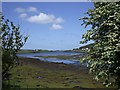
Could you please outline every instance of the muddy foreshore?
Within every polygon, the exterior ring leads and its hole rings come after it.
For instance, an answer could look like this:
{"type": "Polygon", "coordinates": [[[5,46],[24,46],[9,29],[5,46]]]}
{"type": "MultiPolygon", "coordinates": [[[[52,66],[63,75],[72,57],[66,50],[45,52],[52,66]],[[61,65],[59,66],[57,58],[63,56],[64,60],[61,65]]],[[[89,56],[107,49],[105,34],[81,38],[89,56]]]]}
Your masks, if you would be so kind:
{"type": "Polygon", "coordinates": [[[84,66],[80,65],[82,66],[78,66],[70,64],[58,63],[48,62],[40,61],[39,59],[25,58],[19,58],[20,64],[23,65],[29,65],[34,67],[48,69],[53,71],[54,70],[67,70],[72,72],[81,73],[79,72],[83,73],[81,72],[88,73],[88,68],[84,66]]]}
{"type": "MultiPolygon", "coordinates": [[[[9,81],[11,86],[15,87],[15,83],[19,88],[76,88],[80,90],[97,90],[97,88],[104,88],[101,83],[102,82],[95,82],[97,81],[93,80],[93,76],[89,74],[88,68],[84,66],[68,64],[60,63],[56,63],[40,61],[39,59],[25,58],[23,58],[19,57],[18,59],[20,63],[19,64],[19,65],[14,68],[10,71],[11,75],[9,81]],[[91,88],[93,89],[90,89],[91,88]]],[[[6,83],[8,82],[7,80],[6,83]]]]}

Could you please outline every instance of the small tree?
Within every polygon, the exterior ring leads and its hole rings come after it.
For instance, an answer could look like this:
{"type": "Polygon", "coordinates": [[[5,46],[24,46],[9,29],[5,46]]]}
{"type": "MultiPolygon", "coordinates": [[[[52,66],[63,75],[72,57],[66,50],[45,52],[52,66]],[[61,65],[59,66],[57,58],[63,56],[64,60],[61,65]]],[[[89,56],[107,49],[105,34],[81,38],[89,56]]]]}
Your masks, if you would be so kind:
{"type": "Polygon", "coordinates": [[[88,61],[89,67],[90,72],[94,74],[95,75],[95,79],[98,80],[101,78],[104,78],[104,85],[108,87],[108,86],[113,85],[117,85],[120,90],[120,2],[100,2],[102,3],[99,2],[95,3],[94,4],[94,9],[89,9],[87,13],[86,13],[88,16],[81,19],[82,21],[83,19],[83,25],[85,25],[85,27],[89,25],[91,25],[91,29],[86,32],[83,36],[83,41],[79,42],[82,43],[86,43],[91,40],[94,41],[93,48],[91,48],[88,52],[87,57],[83,58],[83,61],[88,61]]]}
{"type": "Polygon", "coordinates": [[[1,34],[0,32],[2,39],[2,46],[1,44],[2,50],[2,77],[3,79],[7,78],[8,71],[15,65],[19,63],[18,62],[16,54],[19,49],[20,51],[20,49],[25,43],[28,37],[23,37],[23,35],[21,35],[19,29],[20,31],[20,26],[15,26],[12,21],[11,23],[7,18],[5,21],[4,17],[1,17],[1,21],[2,21],[0,29],[1,30],[1,34]]]}

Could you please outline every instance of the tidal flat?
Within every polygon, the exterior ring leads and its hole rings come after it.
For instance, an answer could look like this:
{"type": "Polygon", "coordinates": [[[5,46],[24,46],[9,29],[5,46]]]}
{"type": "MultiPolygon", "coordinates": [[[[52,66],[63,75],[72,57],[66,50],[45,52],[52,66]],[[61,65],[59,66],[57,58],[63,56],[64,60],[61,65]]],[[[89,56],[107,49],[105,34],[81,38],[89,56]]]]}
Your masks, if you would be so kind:
{"type": "Polygon", "coordinates": [[[88,73],[88,69],[86,67],[80,66],[71,65],[60,63],[58,63],[46,62],[35,59],[27,58],[19,58],[20,63],[19,66],[17,66],[10,71],[10,77],[9,81],[6,81],[6,85],[9,84],[9,87],[26,88],[105,88],[102,84],[102,82],[96,82],[93,78],[93,76],[88,73]]]}
{"type": "Polygon", "coordinates": [[[81,55],[77,54],[79,55],[59,55],[47,56],[34,56],[36,57],[49,58],[54,58],[66,60],[78,60],[84,56],[85,55],[81,55]]]}

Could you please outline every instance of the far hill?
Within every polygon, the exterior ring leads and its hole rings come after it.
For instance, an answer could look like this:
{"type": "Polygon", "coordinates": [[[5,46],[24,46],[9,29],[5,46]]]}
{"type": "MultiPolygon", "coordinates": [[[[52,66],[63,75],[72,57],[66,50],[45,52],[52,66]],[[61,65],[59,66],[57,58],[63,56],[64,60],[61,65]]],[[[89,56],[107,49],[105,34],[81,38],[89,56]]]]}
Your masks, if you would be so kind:
{"type": "Polygon", "coordinates": [[[89,44],[84,46],[82,46],[78,49],[82,49],[85,48],[83,49],[93,47],[94,43],[89,44]]]}
{"type": "Polygon", "coordinates": [[[94,43],[90,43],[92,44],[87,44],[89,45],[82,46],[78,48],[73,49],[73,51],[78,52],[84,52],[91,47],[95,46],[94,45],[94,43]]]}

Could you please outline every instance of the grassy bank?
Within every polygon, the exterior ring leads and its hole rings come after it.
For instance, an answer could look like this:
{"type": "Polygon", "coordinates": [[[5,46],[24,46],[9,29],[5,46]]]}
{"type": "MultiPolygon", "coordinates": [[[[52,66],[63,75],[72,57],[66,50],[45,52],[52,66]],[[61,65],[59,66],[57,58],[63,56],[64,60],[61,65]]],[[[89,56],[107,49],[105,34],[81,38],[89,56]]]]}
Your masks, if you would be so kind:
{"type": "Polygon", "coordinates": [[[41,61],[34,59],[24,58],[20,58],[20,65],[14,68],[10,71],[11,76],[9,81],[6,81],[6,84],[8,84],[14,87],[16,86],[22,88],[73,88],[77,87],[82,88],[104,88],[100,82],[97,82],[93,80],[91,75],[88,74],[88,72],[87,68],[81,67],[82,66],[77,66],[62,64],[46,62],[41,61]]]}

